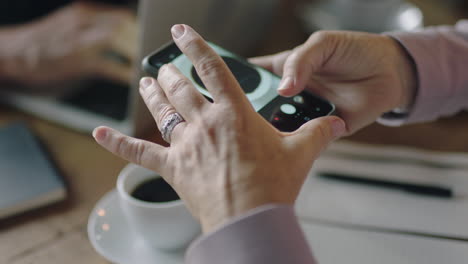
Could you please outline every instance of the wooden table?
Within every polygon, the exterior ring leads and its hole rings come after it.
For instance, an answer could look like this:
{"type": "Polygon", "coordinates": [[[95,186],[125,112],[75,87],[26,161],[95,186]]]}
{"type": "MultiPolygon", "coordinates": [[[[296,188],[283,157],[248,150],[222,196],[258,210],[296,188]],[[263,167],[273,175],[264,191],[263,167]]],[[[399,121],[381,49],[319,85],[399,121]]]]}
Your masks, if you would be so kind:
{"type": "Polygon", "coordinates": [[[66,202],[0,222],[0,263],[10,264],[23,263],[107,263],[94,250],[89,243],[86,230],[87,218],[96,201],[105,193],[114,187],[117,175],[126,162],[112,155],[96,144],[90,135],[80,134],[63,127],[2,107],[0,111],[0,126],[14,120],[22,120],[26,121],[48,150],[68,185],[69,193],[69,198],[66,202]]]}
{"type": "MultiPolygon", "coordinates": [[[[96,144],[90,135],[81,134],[60,126],[18,112],[4,107],[0,107],[0,126],[15,120],[25,120],[40,139],[51,154],[67,183],[70,191],[70,198],[64,203],[32,212],[0,222],[0,263],[18,264],[23,263],[46,264],[65,263],[69,264],[78,263],[108,263],[97,254],[89,243],[86,230],[87,220],[91,210],[99,198],[114,187],[117,175],[126,162],[112,155],[96,144]]],[[[397,144],[414,146],[437,150],[468,151],[468,114],[464,113],[452,118],[441,120],[434,123],[397,128],[390,128],[374,125],[353,136],[353,140],[378,144],[397,144]]],[[[286,9],[285,13],[279,16],[276,29],[266,41],[261,53],[269,53],[292,47],[302,42],[307,36],[300,31],[297,21],[290,19],[290,10],[286,9]],[[283,32],[281,39],[278,32],[283,32]]]]}

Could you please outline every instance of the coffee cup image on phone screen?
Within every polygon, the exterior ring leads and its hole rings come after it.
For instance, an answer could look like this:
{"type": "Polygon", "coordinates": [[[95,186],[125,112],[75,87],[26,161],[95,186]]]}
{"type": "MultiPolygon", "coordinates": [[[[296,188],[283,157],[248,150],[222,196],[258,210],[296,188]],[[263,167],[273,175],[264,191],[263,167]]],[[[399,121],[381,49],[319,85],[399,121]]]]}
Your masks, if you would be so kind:
{"type": "MultiPolygon", "coordinates": [[[[306,122],[318,117],[330,115],[334,112],[335,106],[331,103],[317,96],[305,91],[293,97],[282,97],[276,92],[280,82],[280,77],[258,66],[251,64],[246,60],[212,43],[208,43],[223,59],[236,78],[255,110],[275,127],[281,131],[286,132],[292,132],[306,122]]],[[[211,96],[201,80],[191,62],[180,50],[175,43],[171,42],[143,59],[143,69],[149,74],[157,76],[159,70],[164,64],[171,63],[175,66],[187,77],[191,80],[199,91],[207,98],[211,101],[211,96]]]]}

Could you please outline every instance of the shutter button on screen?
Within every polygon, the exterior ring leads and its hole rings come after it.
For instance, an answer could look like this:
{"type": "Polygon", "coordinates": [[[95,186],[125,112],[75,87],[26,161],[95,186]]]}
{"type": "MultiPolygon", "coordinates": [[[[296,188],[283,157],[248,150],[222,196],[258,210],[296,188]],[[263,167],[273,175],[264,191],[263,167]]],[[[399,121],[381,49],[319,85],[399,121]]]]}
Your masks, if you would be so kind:
{"type": "Polygon", "coordinates": [[[302,96],[298,95],[293,97],[294,102],[295,102],[299,104],[304,104],[304,98],[302,96]]]}
{"type": "Polygon", "coordinates": [[[283,113],[287,114],[292,115],[296,113],[296,107],[290,104],[282,104],[280,108],[283,113]]]}

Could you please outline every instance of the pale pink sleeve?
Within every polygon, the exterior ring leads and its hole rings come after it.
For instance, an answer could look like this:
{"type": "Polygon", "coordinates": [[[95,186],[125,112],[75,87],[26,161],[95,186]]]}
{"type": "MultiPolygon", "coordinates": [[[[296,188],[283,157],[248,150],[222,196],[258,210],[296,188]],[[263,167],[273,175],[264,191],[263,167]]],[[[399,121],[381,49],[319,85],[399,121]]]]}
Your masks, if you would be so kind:
{"type": "Polygon", "coordinates": [[[316,263],[309,248],[309,246],[299,225],[292,206],[274,205],[266,205],[255,209],[243,215],[220,228],[216,231],[206,235],[193,242],[189,248],[186,255],[186,264],[285,264],[289,263],[300,264],[314,264],[316,263]]]}
{"type": "MultiPolygon", "coordinates": [[[[258,208],[234,220],[215,231],[200,238],[191,245],[186,256],[186,264],[280,264],[289,263],[312,264],[316,263],[291,206],[266,205],[258,208]]],[[[443,116],[453,115],[457,112],[468,108],[468,22],[461,22],[454,27],[442,27],[428,28],[420,32],[404,33],[389,33],[406,48],[416,65],[418,77],[418,87],[414,103],[407,117],[394,120],[382,118],[379,121],[385,124],[394,125],[408,123],[430,121],[443,116]]]]}
{"type": "Polygon", "coordinates": [[[441,117],[453,115],[460,111],[468,108],[468,20],[458,22],[455,27],[443,26],[427,28],[421,31],[415,32],[400,32],[386,33],[400,42],[414,60],[417,69],[418,85],[415,100],[408,116],[399,119],[381,118],[379,122],[389,125],[398,125],[406,123],[411,123],[431,121],[441,117]]]}

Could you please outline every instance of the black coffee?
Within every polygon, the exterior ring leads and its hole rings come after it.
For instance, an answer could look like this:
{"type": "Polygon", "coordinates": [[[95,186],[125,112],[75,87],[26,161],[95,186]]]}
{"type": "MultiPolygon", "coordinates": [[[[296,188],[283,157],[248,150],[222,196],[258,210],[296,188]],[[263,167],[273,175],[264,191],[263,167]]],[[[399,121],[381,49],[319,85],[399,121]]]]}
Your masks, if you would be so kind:
{"type": "Polygon", "coordinates": [[[149,179],[141,183],[131,192],[131,196],[137,199],[148,202],[167,202],[181,199],[173,189],[162,177],[155,178],[149,179]]]}

